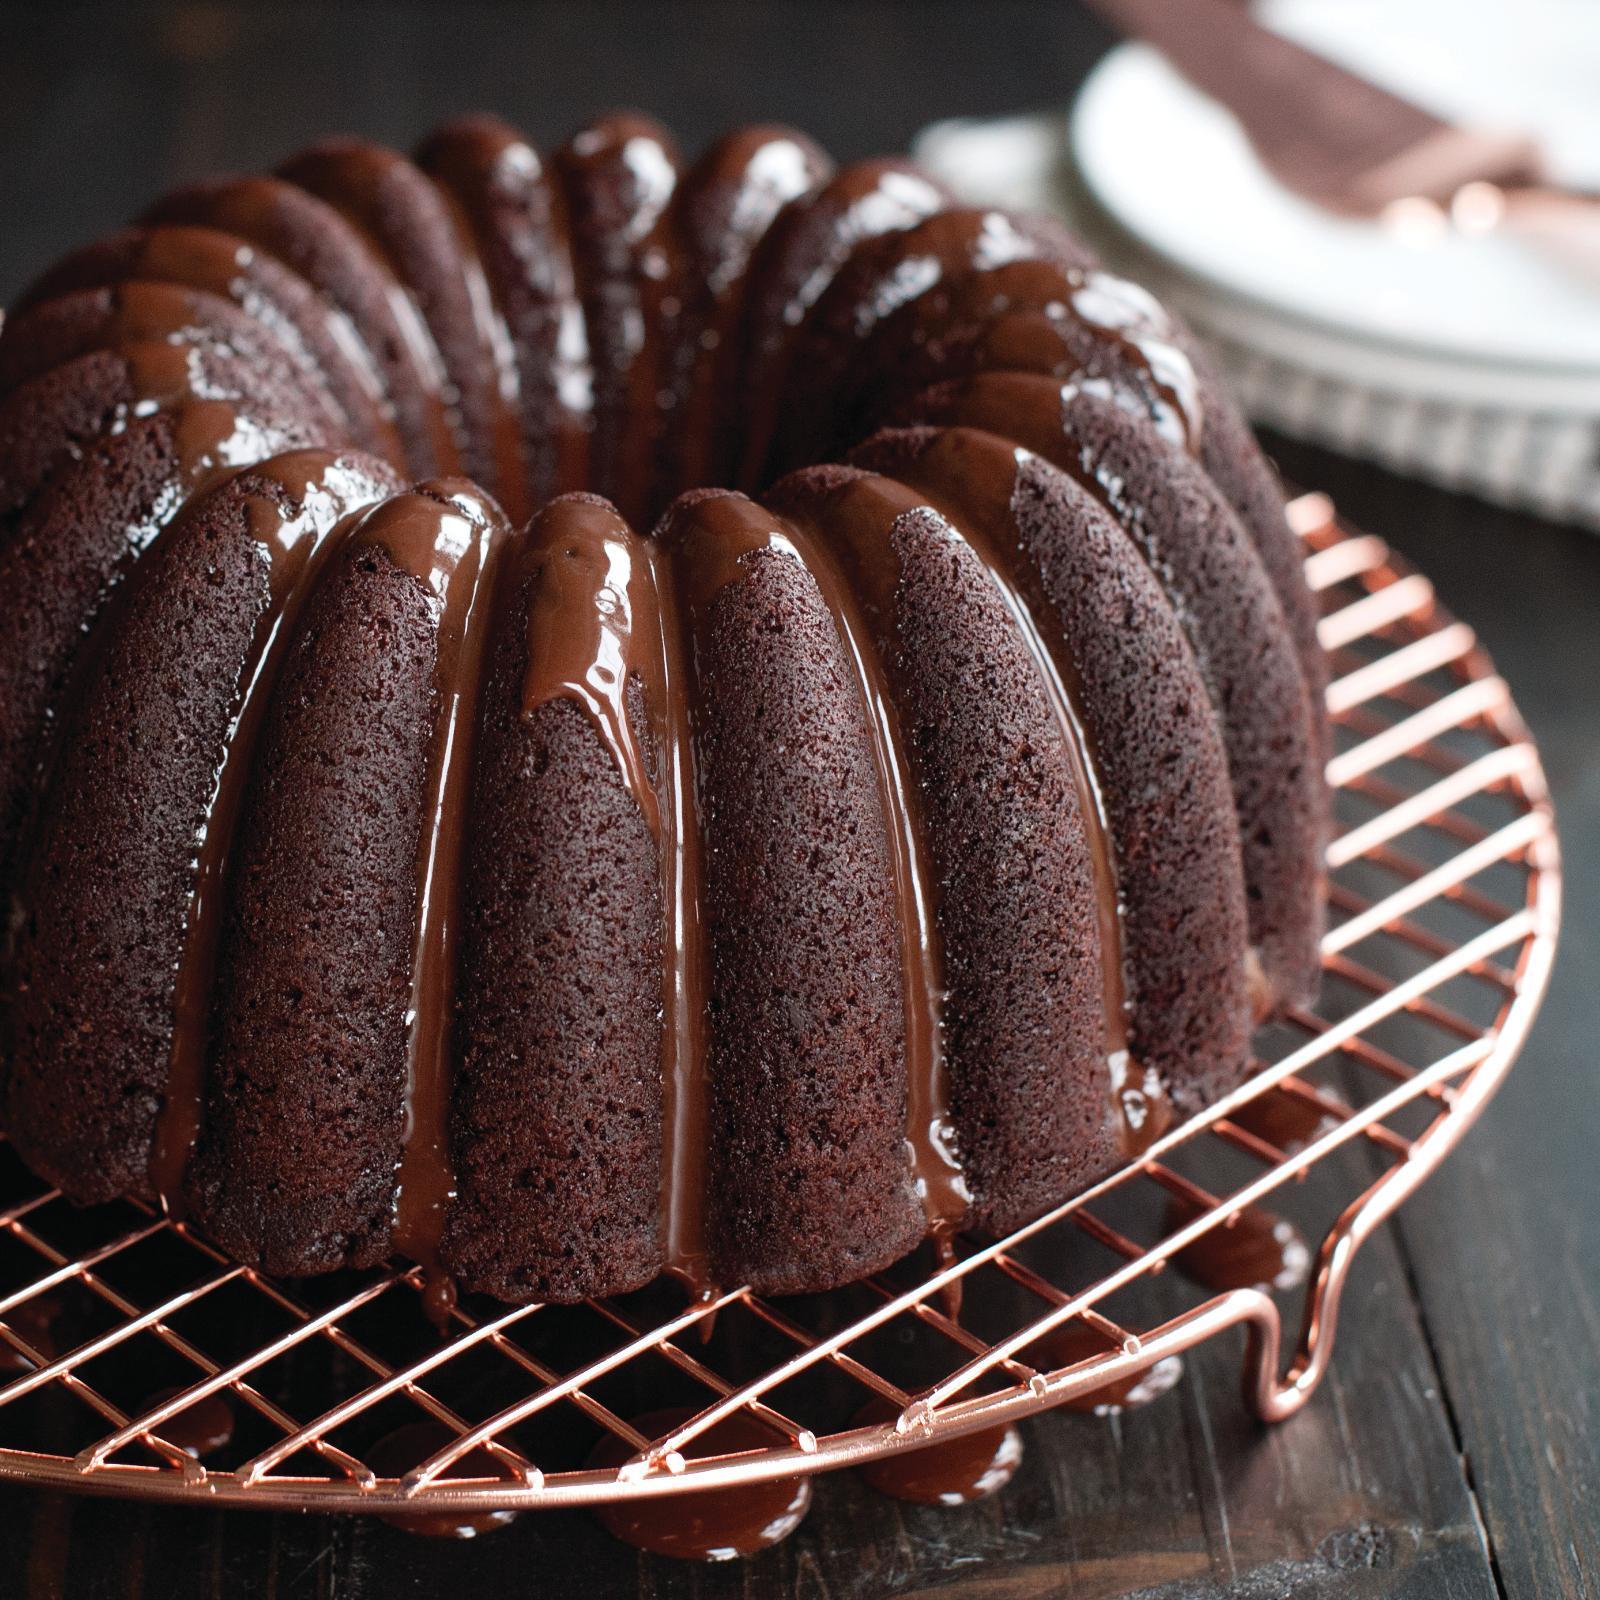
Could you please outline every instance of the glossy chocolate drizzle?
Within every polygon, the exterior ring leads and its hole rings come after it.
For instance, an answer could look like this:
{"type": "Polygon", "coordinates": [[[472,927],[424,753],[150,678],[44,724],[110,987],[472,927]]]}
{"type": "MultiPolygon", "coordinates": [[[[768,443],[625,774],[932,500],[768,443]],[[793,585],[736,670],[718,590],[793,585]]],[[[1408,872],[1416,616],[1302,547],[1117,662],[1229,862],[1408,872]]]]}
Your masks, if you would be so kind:
{"type": "Polygon", "coordinates": [[[681,521],[690,533],[674,545],[672,554],[690,627],[721,588],[744,578],[748,557],[769,551],[799,562],[816,584],[843,641],[861,691],[885,817],[901,943],[900,960],[906,1053],[907,1137],[911,1181],[933,1235],[945,1236],[960,1224],[971,1200],[951,1139],[943,1049],[941,1010],[943,984],[924,841],[912,778],[888,687],[882,641],[875,638],[859,601],[832,558],[812,532],[737,495],[707,495],[681,521]]]}
{"type": "Polygon", "coordinates": [[[373,547],[431,592],[438,607],[437,687],[439,708],[429,746],[418,864],[411,991],[406,1016],[406,1071],[393,1243],[428,1272],[430,1311],[446,1315],[452,1295],[438,1256],[445,1209],[455,1188],[448,1134],[453,1076],[450,1041],[461,858],[489,612],[487,592],[504,523],[496,507],[465,480],[433,480],[372,504],[377,484],[319,452],[275,459],[264,472],[301,506],[294,517],[263,491],[251,509],[252,530],[270,556],[269,597],[241,673],[242,691],[205,815],[175,996],[175,1021],[167,1091],[158,1119],[151,1157],[151,1185],[170,1213],[182,1214],[184,1176],[200,1126],[211,1005],[229,857],[238,830],[253,750],[274,684],[297,637],[297,624],[332,553],[373,547]],[[338,521],[350,499],[368,501],[367,509],[338,521]]]}
{"type": "Polygon", "coordinates": [[[576,277],[589,326],[594,379],[591,485],[615,501],[625,517],[637,522],[659,511],[656,477],[665,422],[663,404],[668,327],[682,309],[683,253],[671,206],[679,190],[680,160],[670,135],[648,117],[624,113],[606,117],[576,134],[553,158],[570,202],[572,252],[576,277]]]}
{"type": "Polygon", "coordinates": [[[235,843],[254,751],[271,694],[296,633],[298,620],[331,551],[355,520],[340,521],[380,490],[369,472],[323,452],[307,451],[280,456],[253,469],[262,486],[246,505],[250,533],[268,559],[268,596],[239,675],[240,692],[224,747],[217,753],[212,793],[198,826],[194,876],[174,990],[174,1023],[166,1092],[158,1117],[151,1157],[151,1185],[170,1214],[183,1214],[183,1179],[200,1127],[212,998],[225,903],[229,857],[235,843]]]}
{"type": "MultiPolygon", "coordinates": [[[[1171,1390],[1183,1377],[1183,1361],[1178,1355],[1168,1355],[1060,1402],[1063,1408],[1105,1416],[1146,1405],[1171,1390]]],[[[1082,1320],[1076,1318],[1056,1328],[1025,1348],[1021,1358],[1043,1370],[1061,1370],[1116,1352],[1120,1348],[1110,1335],[1082,1320]]]]}
{"type": "Polygon", "coordinates": [[[1033,594],[1034,582],[1010,524],[1018,469],[1027,452],[995,436],[961,428],[943,433],[929,451],[897,470],[900,476],[962,532],[1004,597],[1037,666],[1063,736],[1090,855],[1101,946],[1108,1099],[1124,1154],[1135,1157],[1157,1137],[1171,1119],[1164,1086],[1130,1055],[1125,970],[1115,849],[1091,740],[1081,708],[1082,695],[1069,641],[1048,626],[1049,609],[1033,594]]]}
{"type": "MultiPolygon", "coordinates": [[[[937,304],[934,309],[958,329],[967,322],[976,328],[969,342],[953,342],[960,355],[948,377],[990,372],[1040,375],[1102,391],[1125,407],[1147,413],[1158,432],[1188,454],[1199,455],[1203,425],[1201,392],[1194,366],[1165,310],[1139,286],[1100,270],[1034,258],[1015,260],[975,275],[950,290],[951,305],[937,304]]],[[[936,354],[942,347],[939,327],[924,329],[924,337],[936,354]]]]}
{"type": "MultiPolygon", "coordinates": [[[[1023,1459],[1023,1442],[1016,1428],[1006,1423],[896,1451],[863,1464],[857,1471],[871,1487],[894,1498],[914,1503],[953,1507],[989,1497],[1010,1483],[1023,1459]]],[[[852,1427],[893,1421],[898,1412],[885,1402],[871,1402],[855,1417],[852,1427]]]]}
{"type": "MultiPolygon", "coordinates": [[[[0,1318],[9,1330],[47,1362],[58,1354],[54,1327],[62,1312],[61,1304],[51,1293],[33,1296],[5,1312],[0,1318]]],[[[7,1340],[0,1338],[0,1388],[8,1377],[26,1373],[34,1369],[34,1360],[7,1340]]]]}
{"type": "Polygon", "coordinates": [[[573,700],[588,714],[656,839],[662,837],[662,809],[646,756],[627,709],[628,684],[638,678],[652,686],[651,704],[660,700],[660,654],[655,642],[661,628],[653,571],[654,553],[604,500],[573,495],[549,505],[534,522],[533,537],[543,550],[538,583],[527,620],[527,662],[520,706],[525,717],[557,697],[573,700]]]}
{"type": "MultiPolygon", "coordinates": [[[[900,962],[905,1023],[907,1140],[914,1186],[932,1233],[938,1238],[960,1226],[972,1197],[953,1147],[941,1003],[945,987],[932,893],[933,882],[920,802],[890,684],[894,656],[892,630],[883,624],[896,581],[886,566],[871,573],[876,624],[833,554],[808,529],[789,519],[782,524],[785,540],[816,582],[847,647],[866,707],[891,858],[901,943],[900,962]]],[[[894,562],[891,544],[886,536],[868,544],[887,563],[894,562]]],[[[859,566],[847,575],[858,580],[866,575],[859,566]]]]}
{"type": "Polygon", "coordinates": [[[1271,1089],[1245,1101],[1229,1113],[1229,1121],[1287,1155],[1296,1153],[1338,1124],[1338,1113],[1329,1107],[1284,1089],[1271,1089]]]}
{"type": "MultiPolygon", "coordinates": [[[[1182,1274],[1207,1288],[1221,1292],[1242,1288],[1292,1290],[1305,1282],[1311,1268],[1311,1252],[1300,1232],[1286,1219],[1253,1205],[1235,1212],[1174,1254],[1171,1262],[1182,1274]]],[[[1169,1233],[1201,1216],[1209,1207],[1187,1196],[1168,1194],[1166,1229],[1169,1233]]]]}
{"type": "Polygon", "coordinates": [[[1175,330],[1162,306],[1139,285],[1099,270],[1079,272],[1069,305],[1074,316],[1103,339],[1124,349],[1146,372],[1161,402],[1152,407],[1153,419],[1160,430],[1195,456],[1200,452],[1203,418],[1198,384],[1191,360],[1176,342],[1175,330]]]}
{"type": "MultiPolygon", "coordinates": [[[[365,1450],[366,1463],[380,1476],[399,1479],[455,1440],[456,1434],[439,1422],[427,1421],[402,1426],[365,1450]]],[[[510,1524],[520,1514],[511,1508],[483,1510],[445,1510],[384,1513],[383,1520],[396,1529],[416,1536],[465,1540],[510,1524]]],[[[480,1447],[453,1464],[446,1484],[461,1479],[505,1480],[506,1472],[489,1451],[480,1447]]]]}
{"type": "MultiPolygon", "coordinates": [[[[795,1531],[809,1509],[813,1495],[810,1476],[744,1483],[735,1487],[654,1495],[597,1505],[594,1512],[609,1532],[634,1547],[655,1554],[691,1560],[722,1561],[751,1556],[778,1543],[795,1531]]],[[[697,1437],[692,1446],[696,1454],[732,1455],[772,1449],[779,1437],[744,1413],[734,1413],[697,1437]]],[[[632,1420],[632,1428],[644,1438],[661,1438],[689,1419],[692,1412],[668,1410],[649,1413],[632,1420]]],[[[590,1467],[619,1467],[634,1457],[631,1448],[619,1437],[606,1436],[589,1457],[590,1467]]]]}
{"type": "Polygon", "coordinates": [[[134,280],[188,286],[228,300],[270,332],[314,386],[322,382],[348,422],[361,424],[360,442],[391,459],[401,459],[400,439],[386,414],[383,381],[366,346],[344,312],[277,261],[237,235],[204,225],[173,224],[129,230],[75,254],[37,283],[13,314],[58,294],[134,280]]]}
{"type": "Polygon", "coordinates": [[[586,711],[657,842],[663,911],[662,1148],[662,1242],[664,1265],[699,1294],[710,1290],[711,1277],[705,1233],[704,1152],[707,1093],[705,1080],[707,959],[700,920],[702,842],[695,800],[692,743],[685,697],[690,667],[669,552],[638,537],[608,503],[595,497],[566,495],[535,520],[534,535],[545,552],[528,622],[528,654],[522,697],[524,716],[557,697],[572,700],[586,711]],[[642,684],[656,759],[655,777],[628,710],[628,688],[642,684]]]}
{"type": "Polygon", "coordinates": [[[398,567],[432,589],[439,606],[437,677],[441,705],[430,744],[420,852],[411,998],[408,1012],[405,1117],[393,1239],[395,1247],[425,1267],[437,1280],[445,1209],[455,1189],[449,1130],[452,1078],[451,1025],[462,850],[490,613],[488,590],[505,525],[496,507],[468,482],[448,479],[427,482],[408,494],[386,500],[356,523],[348,544],[381,548],[398,567]]]}
{"type": "MultiPolygon", "coordinates": [[[[153,1430],[159,1437],[191,1457],[202,1460],[226,1448],[233,1438],[236,1422],[233,1405],[225,1391],[217,1390],[199,1399],[161,1423],[153,1430]]],[[[150,1410],[175,1397],[180,1392],[175,1387],[152,1393],[140,1409],[150,1410]]]]}

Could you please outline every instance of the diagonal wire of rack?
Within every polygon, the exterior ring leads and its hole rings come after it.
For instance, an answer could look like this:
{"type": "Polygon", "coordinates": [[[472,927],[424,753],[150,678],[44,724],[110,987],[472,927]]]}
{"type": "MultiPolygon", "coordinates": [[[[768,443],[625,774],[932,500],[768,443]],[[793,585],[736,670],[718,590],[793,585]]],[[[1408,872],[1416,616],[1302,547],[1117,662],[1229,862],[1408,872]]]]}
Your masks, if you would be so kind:
{"type": "Polygon", "coordinates": [[[17,1169],[0,1207],[0,1478],[170,1500],[415,1515],[583,1503],[718,1487],[853,1464],[1078,1400],[1233,1327],[1246,1330],[1245,1399],[1263,1419],[1282,1419],[1308,1400],[1328,1366],[1351,1262],[1364,1241],[1426,1177],[1484,1107],[1526,1036],[1553,958],[1561,880],[1553,819],[1537,752],[1502,680],[1471,633],[1380,539],[1342,527],[1326,497],[1307,493],[1291,504],[1334,673],[1327,695],[1338,739],[1329,767],[1341,818],[1328,854],[1332,924],[1324,940],[1323,998],[1266,1029],[1249,1082],[1156,1142],[1143,1157],[1008,1238],[909,1264],[838,1295],[775,1303],[741,1289],[692,1305],[631,1297],[574,1308],[457,1306],[442,1333],[423,1321],[419,1274],[400,1265],[340,1278],[331,1295],[232,1264],[198,1235],[130,1202],[79,1214],[17,1169]],[[1263,1206],[1308,1190],[1313,1176],[1332,1203],[1306,1278],[1290,1295],[1255,1286],[1173,1293],[1188,1254],[1263,1206]],[[203,1463],[185,1446],[184,1416],[219,1395],[244,1420],[229,1460],[203,1463]],[[408,1469],[368,1460],[379,1414],[429,1429],[408,1469]],[[686,1398],[679,1422],[636,1427],[625,1399],[668,1383],[686,1398]],[[118,1368],[160,1357],[181,1379],[155,1396],[130,1391],[118,1368]],[[767,1432],[769,1446],[719,1451],[716,1426],[735,1413],[767,1432]],[[64,1445],[30,1422],[47,1398],[68,1409],[77,1427],[64,1445]],[[140,1278],[141,1253],[158,1244],[183,1260],[153,1287],[140,1278]],[[581,1446],[610,1438],[632,1453],[624,1466],[593,1466],[581,1446]],[[67,1292],[96,1314],[81,1330],[50,1309],[67,1292]],[[1270,1102],[1298,1112],[1302,1138],[1255,1114],[1270,1102]],[[399,1350],[382,1334],[398,1324],[421,1331],[399,1350]],[[259,1317],[260,1337],[238,1348],[237,1329],[259,1317]],[[215,1326],[233,1329],[230,1349],[214,1348],[215,1326]],[[459,1382],[468,1365],[493,1381],[459,1382]],[[1089,1343],[1051,1343],[1074,1329],[1089,1343]]]}

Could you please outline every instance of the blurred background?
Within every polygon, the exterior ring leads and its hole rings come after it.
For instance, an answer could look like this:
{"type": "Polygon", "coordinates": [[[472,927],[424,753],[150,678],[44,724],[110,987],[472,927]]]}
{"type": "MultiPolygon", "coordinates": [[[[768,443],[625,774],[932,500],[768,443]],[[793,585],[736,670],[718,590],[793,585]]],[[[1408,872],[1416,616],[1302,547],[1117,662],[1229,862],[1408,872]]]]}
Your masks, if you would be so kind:
{"type": "MultiPolygon", "coordinates": [[[[911,147],[965,196],[1063,211],[1117,263],[1171,297],[1215,342],[1254,415],[1286,432],[1561,520],[1600,528],[1600,209],[1577,231],[1522,210],[1511,227],[1469,182],[1466,210],[1404,199],[1389,216],[1342,216],[1269,174],[1235,116],[1146,45],[1106,54],[1118,36],[1100,14],[1070,0],[879,0],[875,3],[649,3],[237,5],[198,0],[180,5],[4,7],[15,47],[0,50],[0,302],[34,267],[125,219],[137,200],[204,173],[267,167],[314,132],[337,128],[406,147],[435,122],[468,106],[496,110],[551,147],[598,108],[633,105],[660,116],[689,151],[740,120],[787,120],[812,132],[841,160],[911,147]]],[[[1600,194],[1600,4],[1575,0],[1265,0],[1256,13],[1275,29],[1473,133],[1527,135],[1551,184],[1600,194]]],[[[1244,17],[1244,0],[1179,0],[1202,54],[1221,12],[1244,17]]],[[[1268,139],[1282,143],[1295,131],[1267,104],[1268,139]]],[[[1382,117],[1356,102],[1339,115],[1367,128],[1382,117]]],[[[1164,9],[1124,4],[1124,27],[1164,9]]],[[[1243,59],[1231,37],[1219,55],[1243,59]]]]}

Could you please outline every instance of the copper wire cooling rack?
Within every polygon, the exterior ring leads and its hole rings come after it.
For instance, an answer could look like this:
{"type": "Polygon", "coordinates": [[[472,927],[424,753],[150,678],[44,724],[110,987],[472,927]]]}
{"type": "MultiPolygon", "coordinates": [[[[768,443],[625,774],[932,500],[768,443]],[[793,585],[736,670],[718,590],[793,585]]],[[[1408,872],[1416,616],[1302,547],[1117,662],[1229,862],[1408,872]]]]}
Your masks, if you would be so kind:
{"type": "Polygon", "coordinates": [[[1327,498],[1312,493],[1292,504],[1332,661],[1339,828],[1329,853],[1333,900],[1320,1003],[1262,1030],[1257,1072],[1237,1093],[1158,1141],[1140,1161],[998,1244],[962,1243],[952,1261],[925,1254],[846,1292],[774,1303],[741,1289],[689,1306],[671,1285],[575,1308],[461,1304],[443,1336],[425,1317],[418,1274],[401,1266],[289,1284],[234,1265],[187,1229],[129,1203],[78,1211],[38,1185],[0,1145],[0,1478],[170,1500],[309,1510],[448,1513],[605,1501],[782,1477],[856,1463],[1076,1400],[1231,1328],[1245,1328],[1245,1397],[1263,1419],[1285,1418],[1308,1400],[1328,1366],[1348,1271],[1361,1244],[1440,1161],[1482,1110],[1524,1039],[1552,963],[1560,893],[1557,845],[1539,757],[1503,683],[1467,628],[1439,608],[1430,585],[1375,538],[1339,526],[1327,498]],[[1217,1290],[1184,1275],[1195,1250],[1268,1207],[1318,1244],[1302,1281],[1217,1290]],[[192,1420],[220,1394],[233,1409],[232,1438],[200,1462],[182,1447],[192,1420]],[[770,1446],[721,1455],[706,1432],[734,1412],[770,1435],[770,1446]],[[413,1464],[392,1465],[377,1442],[417,1423],[413,1464]],[[671,1403],[683,1423],[648,1438],[629,1421],[671,1403]],[[634,1452],[622,1468],[588,1464],[608,1435],[634,1452]]]}

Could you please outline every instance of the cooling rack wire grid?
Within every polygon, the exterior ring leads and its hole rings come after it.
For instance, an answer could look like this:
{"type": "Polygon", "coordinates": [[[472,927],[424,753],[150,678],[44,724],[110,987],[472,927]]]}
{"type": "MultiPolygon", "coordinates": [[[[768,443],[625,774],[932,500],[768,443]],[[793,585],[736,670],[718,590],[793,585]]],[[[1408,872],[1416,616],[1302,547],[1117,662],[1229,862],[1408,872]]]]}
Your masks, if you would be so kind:
{"type": "Polygon", "coordinates": [[[1560,884],[1557,842],[1539,757],[1508,691],[1472,633],[1381,540],[1343,527],[1326,497],[1312,492],[1291,503],[1331,660],[1338,827],[1328,855],[1332,902],[1320,1001],[1261,1030],[1256,1072],[1237,1092],[1156,1142],[1141,1160],[1000,1242],[960,1241],[952,1260],[925,1253],[848,1291],[775,1303],[740,1288],[692,1305],[671,1284],[573,1308],[462,1303],[442,1335],[426,1317],[418,1271],[401,1266],[290,1283],[241,1267],[157,1212],[127,1202],[80,1212],[40,1185],[0,1143],[0,1479],[167,1500],[322,1511],[453,1513],[618,1500],[835,1469],[1075,1400],[1241,1326],[1246,1403],[1272,1421],[1306,1403],[1329,1365],[1350,1264],[1363,1242],[1425,1178],[1477,1117],[1518,1052],[1544,989],[1555,946],[1560,884]],[[1185,1261],[1267,1211],[1316,1243],[1300,1281],[1216,1290],[1185,1276],[1185,1261]],[[219,1394],[233,1410],[231,1439],[201,1464],[180,1443],[219,1394]],[[766,1446],[720,1455],[706,1432],[735,1412],[770,1436],[766,1446]],[[387,1465],[374,1445],[403,1428],[419,1443],[414,1465],[387,1465]],[[629,1420],[673,1401],[684,1421],[646,1438],[629,1420]],[[623,1467],[588,1464],[607,1435],[633,1452],[623,1467]]]}

